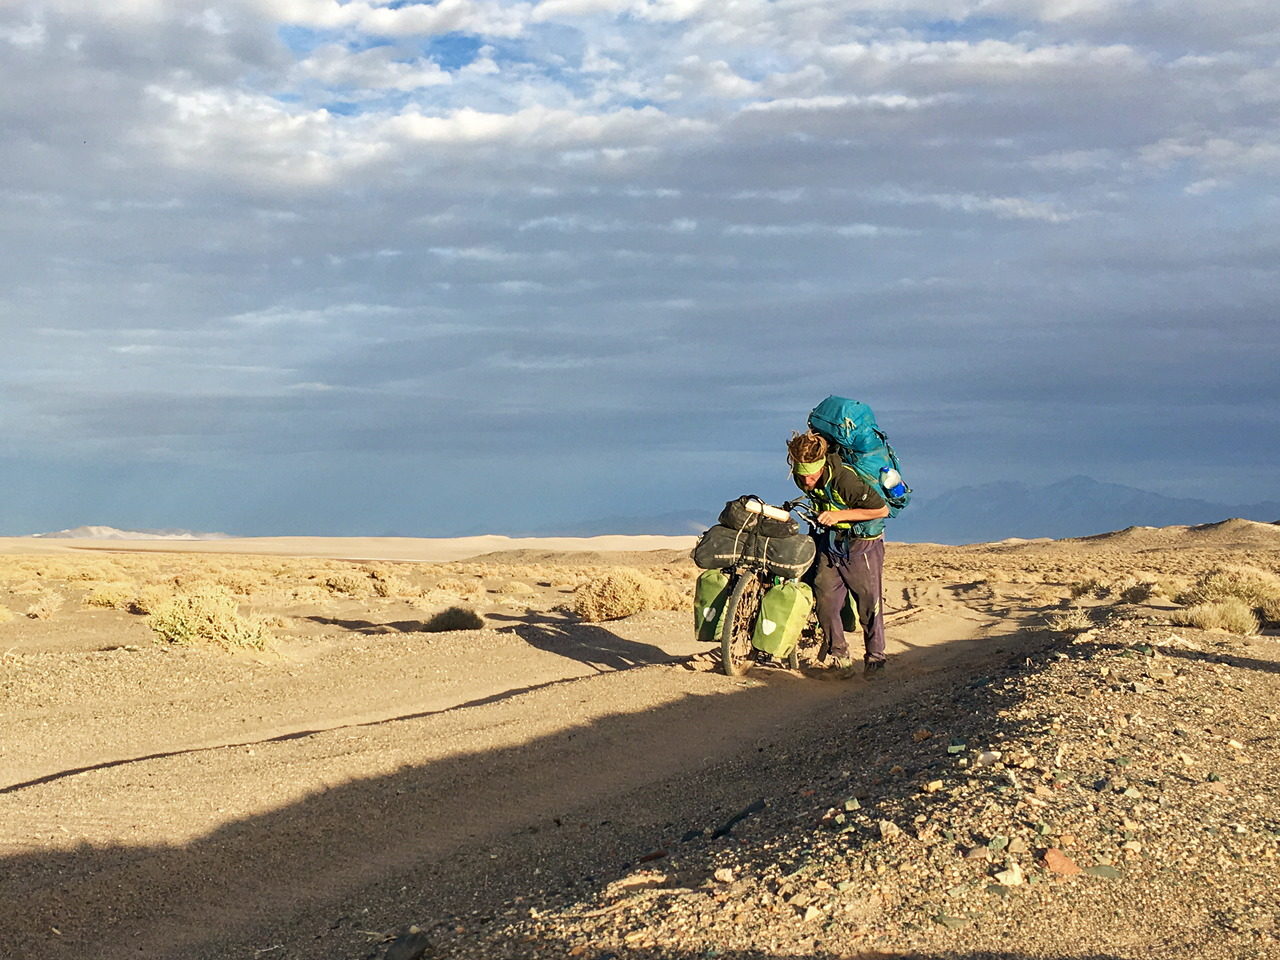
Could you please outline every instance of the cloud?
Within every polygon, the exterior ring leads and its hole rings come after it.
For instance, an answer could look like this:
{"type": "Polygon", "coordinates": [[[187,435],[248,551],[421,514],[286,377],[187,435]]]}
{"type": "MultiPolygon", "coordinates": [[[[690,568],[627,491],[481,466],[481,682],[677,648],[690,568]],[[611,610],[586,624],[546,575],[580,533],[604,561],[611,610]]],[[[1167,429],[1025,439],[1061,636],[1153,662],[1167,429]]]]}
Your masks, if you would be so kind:
{"type": "MultiPolygon", "coordinates": [[[[720,497],[720,485],[767,488],[776,478],[777,442],[827,392],[871,399],[931,486],[980,477],[991,457],[1023,478],[1089,463],[1124,465],[1136,433],[1228,434],[1258,461],[1277,408],[1275,312],[1280,279],[1276,121],[1280,19],[1270,4],[1136,4],[1118,0],[792,0],[788,3],[621,0],[406,3],[316,0],[217,0],[204,4],[58,0],[0,8],[0,144],[1,321],[7,339],[0,426],[29,471],[89,477],[103,460],[228,464],[278,491],[330,469],[329,497],[361,499],[360,470],[390,463],[469,504],[474,496],[437,468],[483,437],[528,483],[485,516],[530,525],[523,503],[567,509],[608,480],[644,512],[656,498],[720,497]],[[555,463],[602,450],[612,462],[569,492],[555,463]]],[[[388,512],[418,509],[413,491],[397,491],[388,466],[388,512]]],[[[1171,449],[1162,469],[1195,483],[1194,471],[1171,449]]],[[[241,530],[230,502],[215,526],[241,530]]]]}

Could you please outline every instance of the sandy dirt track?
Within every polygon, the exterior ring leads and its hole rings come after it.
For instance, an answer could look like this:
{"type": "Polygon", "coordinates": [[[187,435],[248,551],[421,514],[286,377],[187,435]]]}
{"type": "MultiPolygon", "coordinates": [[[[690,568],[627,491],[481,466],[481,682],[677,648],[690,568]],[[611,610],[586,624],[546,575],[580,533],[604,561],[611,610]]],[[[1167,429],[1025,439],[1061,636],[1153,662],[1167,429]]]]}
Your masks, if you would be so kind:
{"type": "MultiPolygon", "coordinates": [[[[23,905],[0,921],[0,942],[13,957],[73,956],[91,947],[94,957],[247,957],[288,935],[288,956],[345,956],[350,943],[359,910],[454,911],[492,891],[614,869],[669,838],[675,818],[705,821],[767,785],[714,774],[717,765],[784,744],[795,730],[846,715],[886,695],[861,681],[834,683],[773,670],[730,680],[690,638],[683,613],[648,613],[597,626],[550,612],[516,616],[497,628],[450,634],[346,634],[318,642],[287,659],[230,657],[222,651],[142,645],[47,656],[40,683],[8,698],[0,800],[0,848],[4,854],[3,902],[23,905]]],[[[894,588],[895,685],[970,667],[1008,627],[960,590],[894,588]]]]}

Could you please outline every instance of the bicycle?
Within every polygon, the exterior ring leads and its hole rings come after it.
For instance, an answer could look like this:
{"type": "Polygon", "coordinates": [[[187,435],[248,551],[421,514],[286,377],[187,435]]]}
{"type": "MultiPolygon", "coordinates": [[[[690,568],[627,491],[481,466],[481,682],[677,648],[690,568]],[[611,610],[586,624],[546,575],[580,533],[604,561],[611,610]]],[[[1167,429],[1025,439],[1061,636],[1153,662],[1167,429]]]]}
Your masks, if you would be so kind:
{"type": "MultiPolygon", "coordinates": [[[[757,649],[752,640],[764,593],[777,579],[762,560],[753,557],[742,559],[728,569],[732,586],[720,617],[719,632],[722,671],[728,676],[741,676],[757,663],[775,660],[772,656],[757,649]]],[[[747,501],[748,512],[761,514],[775,520],[790,520],[793,512],[808,523],[812,531],[821,528],[807,498],[801,497],[777,507],[758,500],[747,501]]],[[[792,670],[800,670],[802,647],[813,660],[823,644],[815,608],[810,611],[808,621],[796,643],[781,661],[792,670]]]]}

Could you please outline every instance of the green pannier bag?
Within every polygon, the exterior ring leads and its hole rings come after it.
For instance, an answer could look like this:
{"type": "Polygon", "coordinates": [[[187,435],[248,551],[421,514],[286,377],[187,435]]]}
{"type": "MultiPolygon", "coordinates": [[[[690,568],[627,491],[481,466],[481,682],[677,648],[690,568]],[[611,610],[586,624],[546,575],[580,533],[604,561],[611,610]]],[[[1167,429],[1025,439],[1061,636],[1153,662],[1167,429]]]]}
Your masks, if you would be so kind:
{"type": "Polygon", "coordinates": [[[812,611],[814,601],[812,591],[808,584],[798,581],[785,581],[769,587],[762,597],[760,609],[753,632],[752,643],[755,648],[775,657],[786,657],[796,645],[812,611]]]}
{"type": "Polygon", "coordinates": [[[694,596],[694,623],[696,639],[706,642],[716,642],[720,616],[729,593],[730,577],[723,570],[705,570],[697,579],[694,596]]]}

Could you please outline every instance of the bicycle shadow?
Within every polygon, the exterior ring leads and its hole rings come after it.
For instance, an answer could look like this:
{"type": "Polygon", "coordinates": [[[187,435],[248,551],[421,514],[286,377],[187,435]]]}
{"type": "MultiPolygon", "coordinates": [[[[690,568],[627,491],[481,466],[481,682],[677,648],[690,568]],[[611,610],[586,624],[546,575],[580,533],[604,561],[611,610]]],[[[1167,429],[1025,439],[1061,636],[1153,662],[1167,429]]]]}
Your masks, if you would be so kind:
{"type": "Polygon", "coordinates": [[[488,620],[510,621],[509,625],[496,628],[500,632],[515,634],[536,649],[562,656],[591,667],[598,672],[617,671],[645,665],[682,663],[690,658],[686,655],[672,654],[660,646],[627,639],[604,627],[583,622],[569,615],[544,614],[532,612],[524,615],[488,614],[488,620]]]}

